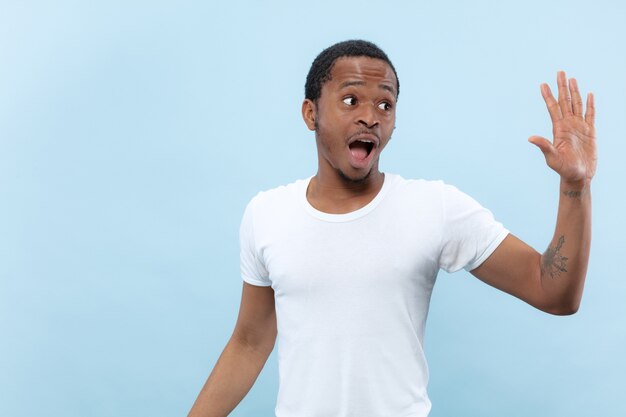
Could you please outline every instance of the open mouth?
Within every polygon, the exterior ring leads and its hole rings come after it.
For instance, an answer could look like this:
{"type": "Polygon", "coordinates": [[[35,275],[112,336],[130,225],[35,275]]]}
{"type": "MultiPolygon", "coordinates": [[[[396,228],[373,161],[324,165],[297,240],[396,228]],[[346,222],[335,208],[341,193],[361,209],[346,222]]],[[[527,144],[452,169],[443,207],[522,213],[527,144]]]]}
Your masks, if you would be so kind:
{"type": "Polygon", "coordinates": [[[366,139],[361,140],[357,140],[349,144],[349,148],[351,153],[354,158],[360,161],[365,160],[370,154],[375,144],[371,141],[366,139]]]}

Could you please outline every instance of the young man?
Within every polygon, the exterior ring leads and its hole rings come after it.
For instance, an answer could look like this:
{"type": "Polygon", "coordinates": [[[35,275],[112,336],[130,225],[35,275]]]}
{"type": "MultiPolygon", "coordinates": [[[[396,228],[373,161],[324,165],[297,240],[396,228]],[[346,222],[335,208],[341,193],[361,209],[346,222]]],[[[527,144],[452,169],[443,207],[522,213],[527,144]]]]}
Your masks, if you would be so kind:
{"type": "Polygon", "coordinates": [[[591,206],[590,183],[596,167],[593,95],[587,95],[586,114],[576,81],[558,72],[558,102],[545,83],[540,87],[553,124],[553,142],[535,135],[528,140],[540,148],[549,167],[561,175],[559,208],[554,236],[543,256],[508,232],[485,208],[455,188],[438,181],[409,180],[378,170],[379,158],[394,130],[399,85],[396,71],[384,51],[366,41],[346,41],[324,50],[314,61],[307,78],[302,113],[306,126],[315,133],[318,155],[318,172],[311,178],[258,194],[248,205],[241,226],[241,267],[244,283],[239,317],[233,334],[192,409],[189,416],[215,417],[228,415],[249,391],[274,347],[277,334],[280,380],[276,417],[426,417],[431,407],[426,391],[428,376],[422,341],[430,297],[438,270],[454,271],[464,268],[481,280],[551,314],[574,314],[580,303],[588,261],[591,233],[591,206]]]}

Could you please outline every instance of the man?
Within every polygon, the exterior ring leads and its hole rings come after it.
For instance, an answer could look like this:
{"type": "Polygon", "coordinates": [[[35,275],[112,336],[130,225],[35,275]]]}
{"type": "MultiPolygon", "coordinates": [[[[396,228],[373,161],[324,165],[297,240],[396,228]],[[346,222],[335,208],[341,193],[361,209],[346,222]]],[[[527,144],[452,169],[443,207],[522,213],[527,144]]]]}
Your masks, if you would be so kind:
{"type": "Polygon", "coordinates": [[[426,417],[431,407],[426,390],[428,375],[422,342],[430,297],[438,270],[456,271],[463,268],[490,285],[507,292],[548,313],[562,315],[575,313],[580,303],[588,261],[591,233],[591,206],[590,183],[596,167],[593,95],[587,95],[585,115],[577,82],[558,72],[558,102],[545,83],[540,87],[553,124],[553,142],[535,135],[528,140],[542,150],[548,166],[560,175],[560,198],[555,234],[543,256],[511,234],[473,199],[441,181],[405,180],[399,176],[378,171],[379,158],[394,130],[399,84],[396,71],[384,51],[366,41],[346,41],[324,50],[314,61],[307,78],[302,113],[306,126],[315,133],[318,155],[318,171],[314,177],[258,194],[248,205],[241,226],[241,266],[244,283],[239,317],[233,334],[190,412],[190,416],[216,417],[228,415],[249,391],[274,347],[277,334],[280,380],[276,417],[426,417]]]}

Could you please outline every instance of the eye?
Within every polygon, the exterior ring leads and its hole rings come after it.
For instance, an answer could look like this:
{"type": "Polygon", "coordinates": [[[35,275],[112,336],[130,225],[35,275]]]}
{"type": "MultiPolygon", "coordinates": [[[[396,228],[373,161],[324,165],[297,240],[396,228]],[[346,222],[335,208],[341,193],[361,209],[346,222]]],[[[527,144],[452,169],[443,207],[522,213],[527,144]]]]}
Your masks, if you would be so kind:
{"type": "Polygon", "coordinates": [[[343,103],[344,103],[347,105],[351,106],[355,105],[357,101],[355,97],[351,96],[350,96],[343,99],[343,103]]]}
{"type": "Polygon", "coordinates": [[[390,103],[385,101],[386,102],[382,102],[377,106],[382,110],[387,111],[391,110],[392,106],[390,103]]]}

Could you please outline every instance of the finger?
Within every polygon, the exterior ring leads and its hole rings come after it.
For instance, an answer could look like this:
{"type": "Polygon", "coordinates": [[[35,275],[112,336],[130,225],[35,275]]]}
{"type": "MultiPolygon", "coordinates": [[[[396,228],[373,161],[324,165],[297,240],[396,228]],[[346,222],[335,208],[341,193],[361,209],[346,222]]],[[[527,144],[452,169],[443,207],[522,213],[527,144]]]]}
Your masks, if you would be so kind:
{"type": "Polygon", "coordinates": [[[560,107],[563,117],[573,114],[572,109],[571,97],[569,93],[567,86],[566,76],[564,71],[558,71],[557,74],[558,98],[559,107],[560,107]]]}
{"type": "Polygon", "coordinates": [[[559,106],[550,89],[548,85],[544,83],[541,86],[541,93],[544,100],[553,123],[559,120],[563,117],[559,106]]]}
{"type": "Polygon", "coordinates": [[[569,78],[569,88],[572,100],[572,104],[573,114],[582,118],[583,114],[583,105],[582,100],[578,86],[575,78],[569,78]]]}
{"type": "Polygon", "coordinates": [[[540,136],[532,136],[527,140],[536,146],[540,149],[544,156],[547,164],[552,167],[552,164],[555,158],[556,154],[556,150],[551,142],[545,138],[540,136]]]}
{"type": "Polygon", "coordinates": [[[594,126],[595,122],[595,102],[593,93],[588,93],[587,97],[586,106],[585,121],[592,126],[594,126]]]}

